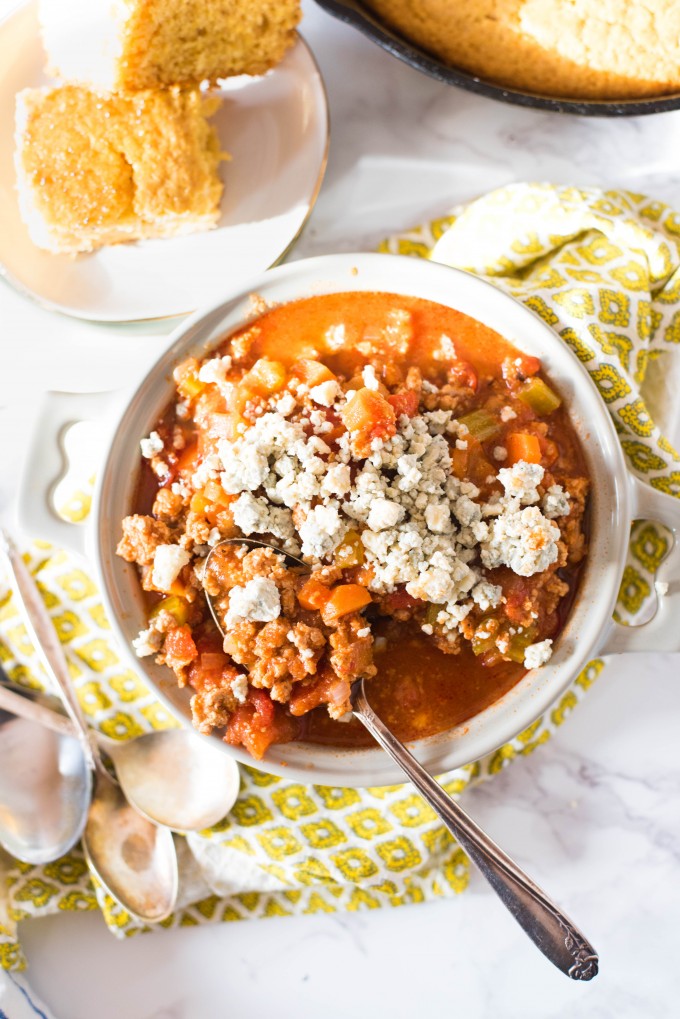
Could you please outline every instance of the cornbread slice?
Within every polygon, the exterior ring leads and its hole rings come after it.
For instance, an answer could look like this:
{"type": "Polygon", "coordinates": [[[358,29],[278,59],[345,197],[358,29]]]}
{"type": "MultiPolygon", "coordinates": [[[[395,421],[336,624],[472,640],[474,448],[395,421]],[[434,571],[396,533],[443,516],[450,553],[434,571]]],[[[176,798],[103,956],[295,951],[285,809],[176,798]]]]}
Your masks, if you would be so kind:
{"type": "Polygon", "coordinates": [[[402,34],[448,63],[499,84],[557,97],[596,99],[621,99],[660,95],[680,89],[680,2],[673,0],[490,0],[364,0],[365,4],[402,34]]]}
{"type": "Polygon", "coordinates": [[[49,71],[56,76],[107,90],[137,90],[180,84],[195,84],[241,74],[260,75],[277,64],[295,40],[295,29],[301,17],[300,0],[40,0],[40,18],[49,71]]]}
{"type": "Polygon", "coordinates": [[[24,90],[17,97],[16,162],[20,209],[35,245],[54,252],[86,252],[102,245],[143,238],[172,236],[211,228],[217,222],[222,185],[217,172],[221,155],[217,135],[206,119],[220,103],[216,98],[207,99],[197,90],[144,91],[126,95],[100,93],[73,85],[49,89],[24,90]]]}

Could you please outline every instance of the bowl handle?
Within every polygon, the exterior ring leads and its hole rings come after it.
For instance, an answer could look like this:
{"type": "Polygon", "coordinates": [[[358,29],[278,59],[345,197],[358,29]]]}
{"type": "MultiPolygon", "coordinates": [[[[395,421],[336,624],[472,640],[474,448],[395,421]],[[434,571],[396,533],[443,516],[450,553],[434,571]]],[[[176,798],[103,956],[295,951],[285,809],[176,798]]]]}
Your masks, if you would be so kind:
{"type": "Polygon", "coordinates": [[[630,477],[634,508],[633,518],[657,521],[669,527],[673,533],[674,543],[660,567],[656,580],[659,585],[663,584],[662,591],[657,587],[657,610],[650,622],[637,626],[626,626],[613,621],[611,629],[603,647],[599,653],[603,655],[631,652],[680,652],[680,499],[656,490],[638,479],[630,477]]]}
{"type": "Polygon", "coordinates": [[[15,506],[15,519],[18,529],[32,539],[39,538],[84,557],[86,524],[70,522],[58,515],[53,504],[53,491],[64,472],[67,462],[62,439],[67,428],[82,421],[102,421],[121,403],[122,395],[120,391],[92,394],[80,394],[60,392],[49,392],[45,394],[34,421],[15,506]]]}

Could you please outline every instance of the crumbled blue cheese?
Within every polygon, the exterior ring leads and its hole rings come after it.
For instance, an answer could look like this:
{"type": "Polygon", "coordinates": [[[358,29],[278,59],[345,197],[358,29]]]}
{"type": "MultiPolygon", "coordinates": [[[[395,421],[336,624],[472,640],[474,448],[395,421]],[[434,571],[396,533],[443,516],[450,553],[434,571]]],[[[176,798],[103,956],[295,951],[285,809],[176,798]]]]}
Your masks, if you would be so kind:
{"type": "Polygon", "coordinates": [[[501,462],[507,459],[507,449],[501,445],[494,447],[493,456],[496,461],[501,462]]]}
{"type": "Polygon", "coordinates": [[[324,407],[332,407],[341,392],[340,387],[335,379],[325,381],[310,389],[309,395],[312,401],[324,407]]]}
{"type": "Polygon", "coordinates": [[[157,431],[152,431],[147,438],[143,438],[140,442],[140,447],[143,458],[150,459],[162,452],[164,448],[164,443],[157,431]]]}
{"type": "Polygon", "coordinates": [[[168,592],[182,569],[191,560],[191,554],[178,545],[171,544],[157,545],[154,556],[152,579],[153,586],[161,591],[168,592]]]}
{"type": "Polygon", "coordinates": [[[379,382],[374,367],[368,363],[362,370],[362,377],[364,384],[364,386],[370,390],[377,391],[379,390],[379,382]]]}
{"type": "Polygon", "coordinates": [[[500,417],[501,421],[505,423],[516,418],[517,414],[510,406],[506,405],[501,408],[500,413],[500,417]]]}
{"type": "Polygon", "coordinates": [[[524,659],[524,664],[527,669],[533,669],[538,668],[545,664],[551,658],[553,641],[549,638],[540,642],[529,645],[525,650],[524,659]]]}
{"type": "Polygon", "coordinates": [[[482,611],[487,611],[498,606],[501,602],[502,598],[502,588],[487,581],[480,581],[471,591],[472,600],[477,604],[482,611]]]}
{"type": "Polygon", "coordinates": [[[198,377],[199,381],[206,383],[213,383],[219,386],[223,385],[226,380],[226,375],[232,366],[232,358],[228,355],[224,355],[226,356],[213,358],[204,362],[199,369],[198,377]]]}
{"type": "Polygon", "coordinates": [[[558,559],[559,529],[534,506],[528,506],[520,510],[507,509],[494,519],[490,526],[489,537],[481,543],[481,557],[483,564],[489,568],[505,565],[521,576],[529,577],[546,569],[558,559]]]}
{"type": "Polygon", "coordinates": [[[279,617],[281,608],[279,591],[275,583],[269,578],[257,577],[250,580],[243,586],[236,586],[229,591],[229,606],[225,621],[228,629],[241,621],[262,622],[269,622],[279,617]]]}
{"type": "Polygon", "coordinates": [[[383,498],[379,498],[372,502],[367,519],[369,529],[373,531],[381,531],[395,526],[405,514],[403,507],[397,502],[383,498]]]}
{"type": "Polygon", "coordinates": [[[569,494],[559,485],[552,485],[547,489],[542,501],[542,510],[545,516],[551,519],[568,515],[570,511],[570,507],[569,494]]]}
{"type": "Polygon", "coordinates": [[[321,559],[335,549],[348,529],[348,522],[339,512],[337,505],[329,504],[319,504],[310,508],[298,531],[301,541],[302,555],[310,558],[321,559]]]}
{"type": "Polygon", "coordinates": [[[231,680],[231,689],[234,696],[237,701],[242,704],[246,702],[248,690],[248,681],[246,676],[242,674],[239,674],[231,680]]]}
{"type": "Polygon", "coordinates": [[[544,476],[544,468],[539,464],[532,464],[521,460],[508,468],[503,468],[498,471],[498,478],[505,490],[506,498],[511,499],[517,499],[521,505],[529,505],[537,503],[539,499],[537,488],[544,476]]]}
{"type": "Polygon", "coordinates": [[[132,645],[138,658],[141,658],[157,654],[160,649],[163,638],[163,634],[152,626],[140,632],[137,638],[133,639],[132,645]]]}

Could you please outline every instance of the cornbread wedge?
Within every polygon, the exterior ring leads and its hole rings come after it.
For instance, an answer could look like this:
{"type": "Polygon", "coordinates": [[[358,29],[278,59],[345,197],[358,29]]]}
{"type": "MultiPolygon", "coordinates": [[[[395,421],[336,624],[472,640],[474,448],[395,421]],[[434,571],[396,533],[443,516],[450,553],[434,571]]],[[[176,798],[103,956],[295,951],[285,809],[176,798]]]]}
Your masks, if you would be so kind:
{"type": "Polygon", "coordinates": [[[552,96],[591,99],[625,99],[660,95],[680,89],[680,2],[672,0],[490,0],[365,0],[365,5],[380,16],[397,31],[446,62],[500,84],[552,96]]]}
{"type": "Polygon", "coordinates": [[[206,119],[219,105],[219,100],[205,97],[197,90],[145,91],[126,95],[101,93],[72,85],[50,89],[24,90],[17,97],[16,160],[20,210],[35,244],[53,252],[88,252],[102,245],[145,238],[173,236],[211,228],[218,219],[222,185],[217,172],[221,156],[217,135],[206,119]]]}
{"type": "Polygon", "coordinates": [[[110,90],[134,90],[199,83],[241,74],[260,75],[279,62],[295,38],[295,29],[301,17],[299,0],[40,0],[40,18],[49,71],[59,77],[110,90]]]}

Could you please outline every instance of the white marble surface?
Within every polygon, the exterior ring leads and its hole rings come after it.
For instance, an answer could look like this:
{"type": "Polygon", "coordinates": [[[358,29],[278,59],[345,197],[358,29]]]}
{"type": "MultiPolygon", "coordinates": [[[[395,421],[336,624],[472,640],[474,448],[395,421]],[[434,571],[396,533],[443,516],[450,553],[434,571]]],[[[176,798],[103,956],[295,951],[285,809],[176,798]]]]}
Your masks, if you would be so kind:
{"type": "MultiPolygon", "coordinates": [[[[120,944],[113,939],[98,916],[67,916],[36,922],[22,930],[33,984],[60,1019],[217,1019],[226,1016],[363,1017],[378,1011],[393,1016],[458,1014],[466,1019],[521,1016],[530,1019],[663,1019],[677,1014],[680,991],[680,796],[678,657],[650,654],[619,659],[608,668],[583,705],[551,744],[466,796],[466,806],[579,923],[601,952],[601,974],[591,985],[573,985],[553,969],[524,938],[479,877],[457,901],[347,916],[275,920],[161,933],[120,944]]],[[[333,142],[326,181],[314,214],[293,256],[373,247],[381,237],[499,184],[523,178],[626,186],[680,204],[680,113],[616,121],[568,118],[501,105],[436,84],[388,57],[306,1],[303,31],[317,56],[329,90],[333,142]]],[[[45,313],[0,283],[0,435],[0,513],[7,514],[22,461],[24,426],[42,389],[99,390],[131,383],[164,345],[167,327],[100,327],[45,313]]],[[[0,15],[11,8],[9,0],[0,0],[0,15]]]]}

